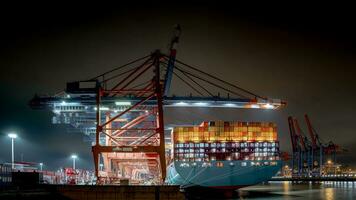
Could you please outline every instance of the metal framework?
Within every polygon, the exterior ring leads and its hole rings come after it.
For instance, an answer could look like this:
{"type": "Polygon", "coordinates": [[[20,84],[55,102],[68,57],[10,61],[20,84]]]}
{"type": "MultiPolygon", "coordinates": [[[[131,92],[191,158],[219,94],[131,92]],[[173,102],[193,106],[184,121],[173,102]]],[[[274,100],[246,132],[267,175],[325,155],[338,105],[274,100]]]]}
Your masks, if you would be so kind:
{"type": "Polygon", "coordinates": [[[295,119],[292,117],[288,117],[288,121],[289,127],[292,146],[292,163],[291,167],[293,176],[298,177],[320,176],[323,175],[323,169],[325,165],[327,157],[331,157],[331,163],[336,164],[336,153],[344,152],[347,150],[342,149],[331,141],[328,143],[323,142],[319,137],[312,125],[307,114],[304,116],[310,137],[310,141],[300,127],[297,119],[295,119]]]}
{"type": "MultiPolygon", "coordinates": [[[[116,162],[124,162],[128,159],[132,162],[127,162],[125,166],[120,166],[116,170],[124,170],[129,165],[135,165],[136,169],[145,164],[154,165],[146,170],[147,171],[137,176],[151,175],[155,177],[159,177],[161,181],[165,180],[166,174],[165,144],[163,114],[163,109],[162,86],[160,75],[160,61],[162,57],[160,52],[156,51],[145,62],[124,78],[111,89],[106,89],[98,87],[96,98],[96,131],[95,144],[92,149],[95,165],[95,175],[99,178],[110,179],[111,183],[118,176],[117,172],[113,174],[112,169],[116,162]],[[101,104],[102,97],[111,96],[115,96],[119,99],[128,95],[141,98],[141,100],[132,105],[129,105],[120,111],[107,110],[105,113],[105,120],[103,121],[101,115],[102,111],[101,104]],[[138,87],[132,86],[140,76],[145,75],[143,74],[151,72],[153,79],[138,87]],[[99,174],[100,155],[102,155],[104,168],[106,173],[99,174]],[[153,100],[155,102],[148,106],[143,104],[149,100],[153,100]],[[140,157],[136,162],[132,161],[132,157],[140,157]],[[105,140],[102,144],[100,140],[104,135],[105,140]],[[122,154],[133,154],[126,157],[122,154]]],[[[127,178],[122,173],[119,178],[127,178]]],[[[130,177],[135,177],[132,173],[130,177]]]]}

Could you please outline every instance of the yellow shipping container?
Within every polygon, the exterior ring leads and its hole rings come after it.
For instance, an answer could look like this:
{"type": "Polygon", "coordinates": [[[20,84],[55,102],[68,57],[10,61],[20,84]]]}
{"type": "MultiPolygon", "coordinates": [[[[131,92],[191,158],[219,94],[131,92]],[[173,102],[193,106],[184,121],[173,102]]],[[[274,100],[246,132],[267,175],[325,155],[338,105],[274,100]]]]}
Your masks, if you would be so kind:
{"type": "Polygon", "coordinates": [[[276,124],[272,123],[258,122],[252,122],[248,123],[244,122],[233,122],[215,121],[215,124],[211,123],[214,126],[209,126],[210,123],[204,121],[201,126],[181,127],[176,127],[173,129],[173,133],[172,137],[174,141],[184,142],[188,142],[190,141],[194,142],[207,141],[248,141],[246,140],[255,141],[273,141],[277,140],[277,131],[276,124]]]}

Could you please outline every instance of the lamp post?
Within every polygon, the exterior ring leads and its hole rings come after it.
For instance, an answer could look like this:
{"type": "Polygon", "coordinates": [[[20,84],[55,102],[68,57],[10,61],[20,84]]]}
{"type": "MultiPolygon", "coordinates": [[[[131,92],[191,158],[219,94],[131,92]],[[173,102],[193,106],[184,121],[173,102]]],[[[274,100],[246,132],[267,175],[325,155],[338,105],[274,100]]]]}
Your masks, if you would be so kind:
{"type": "Polygon", "coordinates": [[[40,167],[40,171],[44,170],[43,169],[43,163],[39,163],[40,167]]]}
{"type": "Polygon", "coordinates": [[[71,157],[73,160],[73,168],[75,171],[75,160],[77,159],[77,155],[73,154],[71,157]]]}
{"type": "Polygon", "coordinates": [[[17,134],[13,133],[9,133],[8,136],[9,137],[11,138],[12,144],[12,169],[16,168],[14,166],[14,138],[15,140],[17,138],[17,134]]]}

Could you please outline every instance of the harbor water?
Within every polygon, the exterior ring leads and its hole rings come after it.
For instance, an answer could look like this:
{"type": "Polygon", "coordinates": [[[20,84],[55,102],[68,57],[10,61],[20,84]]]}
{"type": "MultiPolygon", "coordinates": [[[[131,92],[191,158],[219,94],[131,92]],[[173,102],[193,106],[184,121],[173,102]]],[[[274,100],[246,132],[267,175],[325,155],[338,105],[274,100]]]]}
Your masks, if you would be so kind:
{"type": "Polygon", "coordinates": [[[287,181],[281,182],[271,182],[254,186],[246,187],[238,190],[237,194],[232,197],[227,197],[223,195],[218,195],[210,194],[202,196],[193,196],[189,199],[243,199],[273,200],[337,200],[341,200],[356,199],[356,182],[336,182],[306,183],[294,183],[287,181]]]}

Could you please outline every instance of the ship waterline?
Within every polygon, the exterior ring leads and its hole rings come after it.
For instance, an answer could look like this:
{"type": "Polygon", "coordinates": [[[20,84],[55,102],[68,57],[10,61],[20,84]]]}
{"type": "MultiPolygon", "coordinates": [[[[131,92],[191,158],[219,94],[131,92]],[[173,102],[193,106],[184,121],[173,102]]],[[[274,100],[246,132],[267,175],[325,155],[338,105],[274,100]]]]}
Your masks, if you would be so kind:
{"type": "Polygon", "coordinates": [[[200,162],[189,163],[180,161],[171,163],[168,168],[167,181],[170,184],[175,184],[180,185],[183,187],[188,187],[197,186],[210,187],[224,189],[237,189],[239,188],[257,184],[262,182],[267,181],[279,171],[281,167],[281,161],[260,160],[262,161],[222,161],[200,162]]]}

